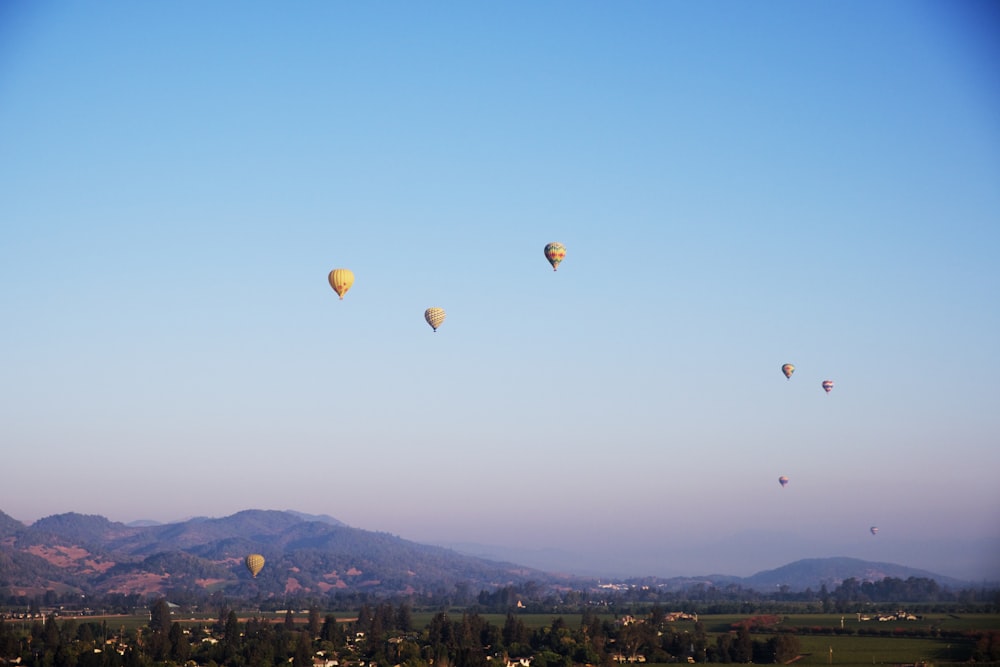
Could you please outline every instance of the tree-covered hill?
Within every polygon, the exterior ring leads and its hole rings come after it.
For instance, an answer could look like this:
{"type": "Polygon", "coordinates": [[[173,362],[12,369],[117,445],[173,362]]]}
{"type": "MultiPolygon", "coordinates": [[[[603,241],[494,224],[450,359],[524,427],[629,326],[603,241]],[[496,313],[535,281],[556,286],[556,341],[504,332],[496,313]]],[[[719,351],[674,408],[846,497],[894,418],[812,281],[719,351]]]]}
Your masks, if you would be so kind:
{"type": "Polygon", "coordinates": [[[800,591],[809,588],[817,589],[824,584],[831,590],[844,581],[852,578],[862,582],[879,581],[887,577],[906,579],[912,577],[932,579],[945,586],[961,587],[964,582],[925,571],[896,564],[873,562],[847,557],[831,557],[799,560],[775,569],[760,572],[742,580],[743,585],[760,590],[774,590],[780,587],[785,587],[792,591],[800,591]]]}
{"type": "Polygon", "coordinates": [[[199,518],[171,524],[132,527],[97,516],[69,513],[47,517],[28,527],[0,516],[0,529],[5,529],[0,584],[9,594],[23,587],[36,590],[73,588],[83,593],[134,593],[151,594],[183,586],[228,591],[235,595],[280,596],[290,591],[324,594],[330,591],[373,591],[385,594],[435,591],[460,585],[475,591],[532,580],[544,581],[554,578],[537,570],[461,555],[448,549],[417,544],[392,535],[351,528],[330,517],[316,517],[288,511],[248,510],[218,519],[199,518]],[[249,552],[263,554],[267,564],[258,577],[253,579],[242,563],[249,552]]]}
{"type": "Polygon", "coordinates": [[[10,537],[15,536],[26,529],[25,525],[0,510],[0,541],[10,537]]]}
{"type": "MultiPolygon", "coordinates": [[[[242,598],[281,600],[290,594],[321,596],[342,593],[346,595],[440,595],[444,591],[463,591],[466,596],[526,585],[596,591],[601,588],[595,579],[553,574],[516,565],[458,553],[448,548],[418,544],[389,534],[350,527],[329,516],[318,517],[290,511],[247,510],[222,518],[196,518],[168,524],[126,526],[98,516],[69,513],[47,517],[27,526],[0,512],[0,596],[31,596],[53,591],[103,595],[183,595],[188,598],[214,594],[242,598]],[[257,577],[251,577],[243,561],[251,553],[262,554],[266,564],[257,577]]],[[[662,579],[651,577],[623,581],[612,590],[654,590],[659,594],[684,594],[689,591],[708,599],[707,591],[752,590],[762,594],[831,591],[846,582],[859,586],[882,580],[933,582],[935,586],[960,589],[965,583],[900,565],[847,558],[805,559],[745,578],[723,575],[662,579]]],[[[909,584],[902,590],[858,590],[868,596],[937,595],[909,584]]]]}

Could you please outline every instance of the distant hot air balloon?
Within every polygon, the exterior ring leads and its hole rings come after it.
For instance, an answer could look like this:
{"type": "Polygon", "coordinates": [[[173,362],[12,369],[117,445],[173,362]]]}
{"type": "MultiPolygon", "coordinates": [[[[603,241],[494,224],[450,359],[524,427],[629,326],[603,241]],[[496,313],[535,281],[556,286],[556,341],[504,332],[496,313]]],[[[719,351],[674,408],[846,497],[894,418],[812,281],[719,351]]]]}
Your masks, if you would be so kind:
{"type": "Polygon", "coordinates": [[[331,286],[338,295],[341,300],[354,283],[354,276],[351,270],[343,268],[333,269],[329,274],[328,279],[331,286]]]}
{"type": "Polygon", "coordinates": [[[879,528],[876,526],[870,526],[870,531],[872,535],[877,535],[878,531],[879,533],[879,528]]]}
{"type": "Polygon", "coordinates": [[[265,564],[265,560],[263,556],[259,554],[249,554],[245,560],[245,565],[255,579],[265,564]]]}
{"type": "Polygon", "coordinates": [[[790,479],[786,476],[780,476],[778,480],[780,485],[784,487],[788,484],[789,480],[790,479]]]}
{"type": "Polygon", "coordinates": [[[566,253],[566,249],[565,246],[557,242],[553,242],[546,245],[544,249],[544,254],[552,266],[554,271],[556,271],[558,266],[564,258],[566,253]]]}
{"type": "Polygon", "coordinates": [[[795,369],[795,365],[786,363],[787,364],[782,365],[781,369],[786,378],[786,379],[790,379],[795,369]]]}
{"type": "Polygon", "coordinates": [[[442,324],[445,319],[446,315],[445,311],[441,308],[433,307],[426,310],[424,315],[427,322],[433,329],[436,333],[437,328],[442,324]]]}
{"type": "Polygon", "coordinates": [[[822,388],[829,394],[833,388],[834,384],[833,380],[824,380],[822,383],[822,388]]]}

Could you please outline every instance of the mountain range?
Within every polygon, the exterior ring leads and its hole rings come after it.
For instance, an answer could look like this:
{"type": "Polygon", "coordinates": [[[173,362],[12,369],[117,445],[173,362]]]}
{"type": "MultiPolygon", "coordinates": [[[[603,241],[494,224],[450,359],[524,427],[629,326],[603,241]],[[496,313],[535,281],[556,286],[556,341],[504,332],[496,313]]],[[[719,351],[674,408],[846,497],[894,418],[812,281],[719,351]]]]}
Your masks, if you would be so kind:
{"type": "Polygon", "coordinates": [[[210,592],[220,590],[235,597],[270,596],[299,592],[371,591],[386,595],[449,590],[460,584],[478,590],[529,581],[553,581],[554,577],[530,568],[461,555],[446,548],[418,544],[388,534],[352,528],[330,517],[318,517],[290,511],[246,510],[220,519],[196,517],[178,523],[127,525],[100,516],[71,513],[49,516],[27,526],[0,511],[0,591],[17,596],[54,592],[111,593],[154,595],[196,589],[210,592]],[[261,553],[266,559],[265,569],[253,580],[242,563],[249,553],[261,553]]]}
{"type": "MultiPolygon", "coordinates": [[[[172,595],[220,591],[235,598],[270,597],[296,593],[367,592],[385,595],[444,593],[459,588],[473,593],[531,582],[537,585],[584,589],[598,584],[596,578],[553,573],[438,546],[420,544],[388,534],[350,527],[334,518],[291,511],[247,510],[222,518],[197,517],[174,523],[137,522],[132,524],[115,523],[101,516],[70,513],[49,516],[27,526],[0,511],[0,595],[32,596],[46,593],[172,595]],[[257,578],[252,578],[242,563],[250,552],[263,555],[267,564],[257,578]]],[[[963,588],[966,582],[899,565],[846,558],[806,559],[747,577],[719,575],[665,579],[643,578],[643,583],[678,590],[699,584],[721,586],[736,585],[761,591],[818,589],[824,584],[831,589],[850,576],[862,581],[876,581],[886,577],[931,579],[948,588],[963,588]]]]}

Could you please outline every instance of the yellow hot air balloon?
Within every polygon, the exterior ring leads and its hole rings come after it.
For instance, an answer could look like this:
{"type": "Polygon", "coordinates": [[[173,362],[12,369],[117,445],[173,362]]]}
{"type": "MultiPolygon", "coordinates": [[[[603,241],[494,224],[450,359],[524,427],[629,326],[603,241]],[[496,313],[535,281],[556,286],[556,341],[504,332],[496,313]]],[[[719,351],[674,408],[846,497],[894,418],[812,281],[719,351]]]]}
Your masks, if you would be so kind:
{"type": "Polygon", "coordinates": [[[546,245],[544,249],[545,256],[552,266],[554,271],[556,271],[559,264],[565,258],[566,250],[565,246],[562,244],[557,242],[553,242],[546,245]]]}
{"type": "Polygon", "coordinates": [[[255,579],[265,564],[265,560],[263,556],[259,554],[249,554],[245,560],[245,565],[255,579]]]}
{"type": "Polygon", "coordinates": [[[441,308],[433,307],[427,309],[424,315],[425,319],[435,332],[445,319],[446,315],[445,311],[441,308]]]}
{"type": "Polygon", "coordinates": [[[329,274],[328,279],[331,286],[338,295],[341,300],[354,283],[354,276],[351,270],[343,268],[333,269],[329,274]]]}

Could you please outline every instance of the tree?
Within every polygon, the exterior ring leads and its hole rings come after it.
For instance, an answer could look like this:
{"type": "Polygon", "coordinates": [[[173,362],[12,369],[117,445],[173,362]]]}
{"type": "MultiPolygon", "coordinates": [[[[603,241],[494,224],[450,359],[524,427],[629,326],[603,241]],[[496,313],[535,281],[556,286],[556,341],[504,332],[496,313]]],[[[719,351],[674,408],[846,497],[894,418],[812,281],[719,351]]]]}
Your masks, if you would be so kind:
{"type": "Polygon", "coordinates": [[[571,663],[571,659],[566,656],[562,656],[554,652],[548,650],[544,650],[537,654],[532,664],[538,667],[570,667],[571,663]]]}
{"type": "Polygon", "coordinates": [[[318,607],[312,606],[309,610],[309,614],[307,628],[309,633],[312,638],[315,638],[319,636],[321,628],[321,622],[320,611],[318,607]]]}
{"type": "Polygon", "coordinates": [[[504,626],[501,634],[504,645],[509,649],[513,646],[527,644],[530,640],[530,635],[524,623],[512,613],[508,612],[504,626]]]}
{"type": "Polygon", "coordinates": [[[51,614],[45,618],[43,629],[43,637],[45,648],[53,650],[59,646],[61,642],[61,638],[58,623],[54,615],[51,614]]]}
{"type": "Polygon", "coordinates": [[[362,604],[359,608],[357,619],[355,623],[355,628],[357,632],[361,632],[367,634],[373,619],[374,614],[368,604],[362,604]]]}
{"type": "Polygon", "coordinates": [[[165,598],[159,598],[153,605],[150,610],[150,619],[149,626],[153,633],[159,632],[166,636],[169,632],[171,625],[171,610],[165,598]]]}
{"type": "Polygon", "coordinates": [[[312,667],[312,646],[308,634],[304,632],[299,632],[298,635],[292,662],[293,667],[312,667]]]}
{"type": "MultiPolygon", "coordinates": [[[[276,626],[266,620],[254,617],[248,620],[246,626],[244,643],[245,647],[243,652],[246,658],[246,664],[253,667],[264,666],[271,666],[276,664],[275,656],[277,652],[283,651],[283,647],[278,645],[276,626]]],[[[284,626],[277,626],[282,632],[284,626]]]]}
{"type": "Polygon", "coordinates": [[[403,602],[396,611],[396,628],[404,633],[409,632],[413,629],[412,610],[409,604],[403,602]]]}
{"type": "Polygon", "coordinates": [[[130,647],[125,650],[123,658],[123,667],[144,667],[144,662],[138,649],[130,647]]]}
{"type": "Polygon", "coordinates": [[[92,625],[91,623],[84,623],[79,625],[77,629],[76,637],[80,642],[86,646],[93,644],[95,640],[92,625]]]}
{"type": "Polygon", "coordinates": [[[828,589],[825,583],[821,585],[820,592],[820,596],[822,608],[823,613],[829,613],[832,607],[830,593],[829,595],[828,589]]]}
{"type": "Polygon", "coordinates": [[[1000,631],[995,631],[991,630],[983,633],[976,643],[973,658],[979,661],[995,661],[1000,660],[1000,631]]]}
{"type": "Polygon", "coordinates": [[[324,620],[320,633],[320,637],[322,641],[330,642],[335,649],[341,649],[345,644],[346,640],[344,632],[338,623],[334,615],[327,615],[324,620]]]}
{"type": "Polygon", "coordinates": [[[428,626],[427,632],[428,642],[432,648],[437,648],[441,647],[447,649],[452,643],[452,627],[447,615],[443,612],[438,612],[431,620],[428,626]]]}
{"type": "Polygon", "coordinates": [[[190,654],[190,645],[187,638],[182,629],[180,623],[174,622],[171,626],[169,633],[170,653],[170,658],[174,661],[180,663],[185,662],[190,654]]]}
{"type": "Polygon", "coordinates": [[[623,656],[631,662],[634,662],[644,638],[642,630],[639,623],[629,623],[621,628],[618,638],[618,642],[619,650],[623,656]]]}
{"type": "Polygon", "coordinates": [[[725,663],[731,663],[733,658],[733,636],[729,633],[725,633],[717,636],[716,641],[716,651],[717,659],[714,661],[725,663]]]}
{"type": "Polygon", "coordinates": [[[239,621],[235,611],[230,610],[225,621],[223,633],[224,640],[227,645],[234,646],[238,643],[240,631],[239,626],[239,621]]]}
{"type": "Polygon", "coordinates": [[[798,638],[790,633],[781,633],[776,636],[768,640],[769,647],[773,653],[775,662],[785,663],[797,657],[800,653],[800,647],[798,638]]]}
{"type": "Polygon", "coordinates": [[[739,663],[747,663],[753,658],[753,645],[751,636],[747,625],[741,625],[738,630],[736,640],[732,647],[732,661],[739,663]]]}

